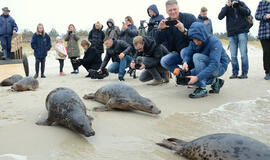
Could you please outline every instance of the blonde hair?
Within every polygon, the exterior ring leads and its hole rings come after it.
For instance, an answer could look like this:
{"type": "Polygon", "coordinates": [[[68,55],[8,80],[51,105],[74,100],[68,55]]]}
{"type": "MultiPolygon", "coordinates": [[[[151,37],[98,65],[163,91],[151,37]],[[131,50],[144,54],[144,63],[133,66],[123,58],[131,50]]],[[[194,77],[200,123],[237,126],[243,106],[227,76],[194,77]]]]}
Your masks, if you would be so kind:
{"type": "Polygon", "coordinates": [[[37,25],[36,34],[39,35],[40,34],[44,37],[45,37],[45,33],[44,26],[42,23],[40,23],[37,25]],[[40,27],[44,28],[43,29],[42,33],[39,32],[38,29],[40,27]]]}
{"type": "Polygon", "coordinates": [[[133,26],[134,24],[134,22],[131,16],[128,16],[124,18],[131,23],[133,26]]]}
{"type": "Polygon", "coordinates": [[[133,45],[136,46],[139,44],[143,44],[144,41],[142,36],[136,36],[133,40],[133,45]]]}
{"type": "Polygon", "coordinates": [[[76,29],[74,25],[75,24],[70,24],[68,27],[68,31],[72,25],[73,29],[74,28],[75,31],[76,29]]]}

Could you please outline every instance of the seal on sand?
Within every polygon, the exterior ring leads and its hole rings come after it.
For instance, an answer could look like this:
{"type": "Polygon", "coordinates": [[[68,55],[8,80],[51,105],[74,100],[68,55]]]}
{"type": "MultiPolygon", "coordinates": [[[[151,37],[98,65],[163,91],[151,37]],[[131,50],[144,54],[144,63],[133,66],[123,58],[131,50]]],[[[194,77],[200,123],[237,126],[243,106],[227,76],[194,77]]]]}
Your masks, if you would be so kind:
{"type": "Polygon", "coordinates": [[[24,78],[12,85],[11,89],[14,91],[31,91],[37,89],[39,86],[39,82],[35,79],[32,77],[26,77],[24,78]]]}
{"type": "Polygon", "coordinates": [[[8,78],[3,80],[0,84],[2,86],[11,86],[15,83],[24,78],[20,75],[16,74],[8,78]]]}

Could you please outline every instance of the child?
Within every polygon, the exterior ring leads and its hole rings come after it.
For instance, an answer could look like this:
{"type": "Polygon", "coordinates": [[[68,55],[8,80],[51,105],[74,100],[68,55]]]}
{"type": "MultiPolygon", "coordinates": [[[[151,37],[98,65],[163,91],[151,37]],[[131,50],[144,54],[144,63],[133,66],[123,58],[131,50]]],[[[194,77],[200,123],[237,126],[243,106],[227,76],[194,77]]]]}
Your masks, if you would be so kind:
{"type": "Polygon", "coordinates": [[[56,60],[58,60],[60,64],[60,76],[65,76],[65,73],[63,72],[64,62],[65,58],[66,60],[67,55],[66,50],[61,37],[59,35],[56,39],[55,49],[56,51],[56,60]]]}
{"type": "Polygon", "coordinates": [[[39,66],[41,63],[41,78],[46,78],[46,76],[44,74],[45,68],[45,64],[47,53],[51,48],[51,41],[49,35],[46,33],[45,33],[43,24],[38,24],[36,33],[33,36],[31,42],[31,46],[34,51],[34,55],[36,59],[35,67],[36,73],[34,77],[34,78],[38,78],[39,74],[39,66]]]}

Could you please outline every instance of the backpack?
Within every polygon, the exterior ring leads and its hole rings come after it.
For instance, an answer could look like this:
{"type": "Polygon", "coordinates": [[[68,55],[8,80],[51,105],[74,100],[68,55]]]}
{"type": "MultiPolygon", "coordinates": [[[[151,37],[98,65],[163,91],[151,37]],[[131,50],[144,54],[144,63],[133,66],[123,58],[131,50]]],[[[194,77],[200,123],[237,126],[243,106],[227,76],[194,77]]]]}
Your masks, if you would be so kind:
{"type": "Polygon", "coordinates": [[[246,17],[246,21],[247,19],[249,29],[253,27],[252,26],[254,25],[253,19],[255,18],[251,15],[250,15],[246,17]]]}

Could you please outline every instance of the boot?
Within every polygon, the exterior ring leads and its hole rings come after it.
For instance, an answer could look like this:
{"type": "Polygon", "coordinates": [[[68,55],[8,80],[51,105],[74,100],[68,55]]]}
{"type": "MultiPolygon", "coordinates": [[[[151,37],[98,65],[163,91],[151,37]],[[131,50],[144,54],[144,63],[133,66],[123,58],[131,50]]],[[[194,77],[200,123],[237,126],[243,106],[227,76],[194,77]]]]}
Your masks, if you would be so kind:
{"type": "Polygon", "coordinates": [[[7,51],[5,50],[3,50],[3,55],[2,59],[6,60],[7,58],[8,60],[7,51]]]}
{"type": "Polygon", "coordinates": [[[164,83],[169,83],[170,79],[170,73],[167,71],[165,71],[164,74],[164,83]]]}

